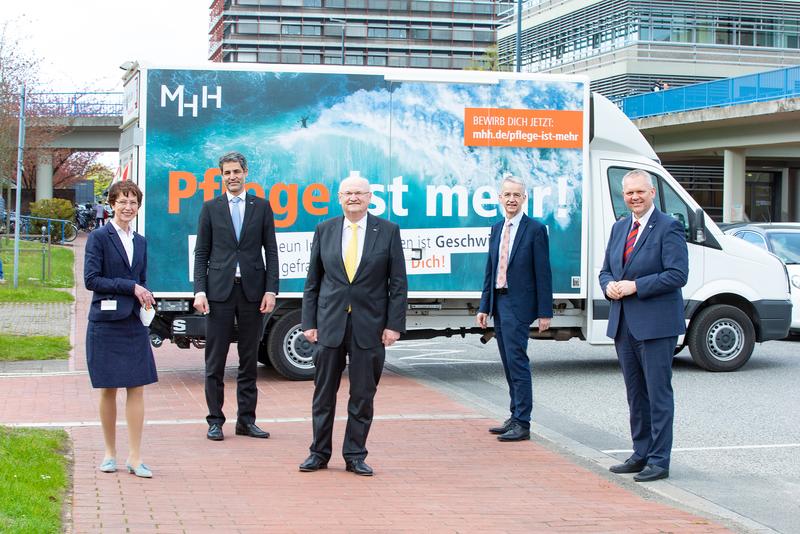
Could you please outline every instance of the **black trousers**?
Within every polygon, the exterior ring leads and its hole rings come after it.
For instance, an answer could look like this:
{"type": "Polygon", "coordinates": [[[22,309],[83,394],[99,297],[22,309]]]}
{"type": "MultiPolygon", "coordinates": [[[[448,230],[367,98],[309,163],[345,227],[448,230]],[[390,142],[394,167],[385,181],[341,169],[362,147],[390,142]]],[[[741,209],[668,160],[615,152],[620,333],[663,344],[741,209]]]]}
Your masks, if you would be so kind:
{"type": "Polygon", "coordinates": [[[248,302],[240,284],[234,284],[232,292],[227,300],[209,302],[205,354],[205,394],[209,412],[207,418],[208,424],[222,424],[226,421],[222,410],[224,402],[224,372],[235,320],[238,324],[238,346],[239,364],[237,380],[237,396],[238,406],[237,421],[244,424],[255,423],[256,418],[257,390],[256,383],[258,346],[262,333],[262,315],[259,310],[260,302],[248,302]]]}
{"type": "Polygon", "coordinates": [[[313,441],[310,447],[310,452],[326,461],[330,459],[332,452],[332,434],[336,405],[336,398],[345,366],[348,365],[350,383],[347,424],[343,444],[342,452],[346,462],[367,457],[366,440],[373,420],[373,401],[382,372],[385,359],[385,349],[383,345],[367,349],[360,348],[353,339],[351,317],[348,315],[343,343],[338,347],[317,346],[315,378],[315,388],[312,406],[313,424],[313,441]]]}

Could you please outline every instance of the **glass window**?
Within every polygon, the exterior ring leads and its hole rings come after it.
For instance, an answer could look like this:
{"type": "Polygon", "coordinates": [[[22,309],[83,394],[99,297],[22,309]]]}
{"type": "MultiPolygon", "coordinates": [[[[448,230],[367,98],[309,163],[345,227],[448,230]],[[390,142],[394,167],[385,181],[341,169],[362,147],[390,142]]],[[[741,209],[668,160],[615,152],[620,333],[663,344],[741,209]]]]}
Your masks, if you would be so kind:
{"type": "Polygon", "coordinates": [[[769,231],[768,238],[771,245],[772,252],[780,258],[784,263],[793,265],[800,264],[800,232],[781,232],[769,231]]]}
{"type": "Polygon", "coordinates": [[[278,52],[274,51],[259,51],[258,54],[258,62],[263,63],[276,63],[280,62],[280,56],[278,52]]]}
{"type": "Polygon", "coordinates": [[[321,26],[315,25],[304,25],[302,30],[302,34],[305,35],[317,36],[321,35],[321,26]]]}
{"type": "Polygon", "coordinates": [[[453,40],[462,41],[472,41],[473,33],[471,30],[453,30],[453,40]]]}
{"type": "Polygon", "coordinates": [[[263,22],[259,24],[259,33],[264,34],[280,34],[280,24],[276,22],[263,22]]]}
{"type": "Polygon", "coordinates": [[[392,10],[400,10],[405,11],[409,9],[409,4],[408,0],[389,0],[389,8],[392,10]]]}
{"type": "Polygon", "coordinates": [[[301,63],[302,57],[301,53],[297,52],[283,51],[282,54],[282,63],[301,63]]]}
{"type": "Polygon", "coordinates": [[[348,37],[366,37],[367,33],[367,29],[366,25],[362,24],[348,24],[345,28],[347,38],[348,37]]]}
{"type": "Polygon", "coordinates": [[[430,11],[430,1],[411,1],[411,10],[416,11],[430,11]]]}
{"type": "Polygon", "coordinates": [[[259,5],[260,1],[261,0],[238,0],[236,5],[248,6],[259,5]]]}
{"type": "Polygon", "coordinates": [[[346,56],[346,65],[363,65],[364,62],[363,55],[359,54],[351,54],[347,53],[346,56]]]}
{"type": "Polygon", "coordinates": [[[413,29],[412,32],[413,38],[419,40],[426,40],[430,39],[430,30],[428,29],[413,29]]]}
{"type": "Polygon", "coordinates": [[[319,64],[321,61],[321,56],[318,54],[303,54],[302,58],[302,62],[305,64],[319,64]]]}
{"type": "Polygon", "coordinates": [[[460,1],[455,1],[453,8],[454,12],[459,13],[472,13],[472,2],[460,1]]]}
{"type": "Polygon", "coordinates": [[[432,11],[437,12],[452,12],[452,2],[433,1],[432,4],[432,11]]]}
{"type": "Polygon", "coordinates": [[[237,32],[241,34],[258,34],[258,24],[253,22],[244,23],[240,22],[237,26],[237,32]]]}
{"type": "Polygon", "coordinates": [[[477,42],[494,42],[495,37],[494,36],[494,32],[490,31],[480,30],[474,30],[474,40],[477,42]]]}
{"type": "Polygon", "coordinates": [[[306,7],[322,7],[322,0],[303,0],[303,6],[306,7]]]}
{"type": "Polygon", "coordinates": [[[429,67],[430,63],[430,58],[427,56],[412,56],[410,59],[410,67],[420,67],[425,68],[429,67]]]}
{"type": "Polygon", "coordinates": [[[388,8],[388,1],[386,0],[369,0],[369,7],[372,9],[377,9],[384,10],[388,8]]]}
{"type": "Polygon", "coordinates": [[[434,40],[448,40],[448,41],[452,39],[452,30],[448,29],[433,29],[431,32],[431,39],[434,40]]]}
{"type": "Polygon", "coordinates": [[[763,237],[759,234],[755,232],[749,231],[741,231],[734,234],[738,237],[748,242],[758,246],[763,249],[767,249],[766,243],[763,237]]]}
{"type": "Polygon", "coordinates": [[[450,57],[431,57],[431,67],[436,68],[450,68],[450,57]]]}
{"type": "Polygon", "coordinates": [[[370,27],[368,30],[368,37],[375,38],[387,38],[388,34],[387,28],[374,28],[370,27]]]}
{"type": "Polygon", "coordinates": [[[341,65],[342,63],[342,59],[340,54],[336,54],[338,55],[326,55],[325,58],[325,64],[332,64],[341,65]]]}
{"type": "Polygon", "coordinates": [[[388,30],[388,37],[391,39],[406,39],[408,33],[406,29],[401,29],[395,28],[388,30]]]}
{"type": "Polygon", "coordinates": [[[408,56],[389,56],[388,61],[388,65],[392,67],[404,67],[408,66],[408,56]]]}
{"type": "Polygon", "coordinates": [[[256,52],[238,52],[237,61],[242,62],[257,62],[257,56],[256,52]]]}
{"type": "Polygon", "coordinates": [[[387,62],[387,57],[382,55],[374,55],[370,54],[368,57],[368,65],[375,66],[386,66],[387,62]]]}
{"type": "Polygon", "coordinates": [[[353,8],[364,9],[366,6],[366,0],[346,0],[346,4],[345,4],[347,8],[353,8]]]}
{"type": "Polygon", "coordinates": [[[343,8],[344,6],[344,0],[325,0],[325,7],[332,8],[343,8]]]}
{"type": "Polygon", "coordinates": [[[326,24],[323,28],[324,35],[328,36],[332,36],[341,37],[343,28],[343,26],[339,24],[333,23],[329,23],[331,24],[326,24]]]}
{"type": "Polygon", "coordinates": [[[301,35],[302,31],[302,27],[299,25],[282,24],[281,33],[284,35],[301,35]]]}

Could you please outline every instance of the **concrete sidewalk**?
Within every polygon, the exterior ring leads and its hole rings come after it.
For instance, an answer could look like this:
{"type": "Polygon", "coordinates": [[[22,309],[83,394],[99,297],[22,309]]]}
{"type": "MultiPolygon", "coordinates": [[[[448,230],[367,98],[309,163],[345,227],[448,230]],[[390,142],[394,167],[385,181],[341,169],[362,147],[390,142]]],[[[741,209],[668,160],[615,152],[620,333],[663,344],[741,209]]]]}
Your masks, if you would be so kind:
{"type": "MultiPolygon", "coordinates": [[[[533,532],[727,532],[721,524],[639,495],[615,483],[619,479],[597,469],[589,470],[554,452],[539,440],[502,444],[486,431],[492,420],[422,384],[387,371],[380,384],[375,407],[376,417],[368,443],[375,478],[362,478],[346,472],[339,454],[344,422],[338,421],[334,431],[335,454],[327,471],[299,473],[296,466],[306,457],[311,435],[310,410],[313,384],[283,380],[270,369],[259,367],[259,424],[273,434],[267,441],[235,436],[235,371],[231,369],[227,378],[225,442],[210,442],[205,437],[202,350],[179,350],[168,344],[155,351],[161,381],[146,388],[147,423],[143,456],[154,472],[154,479],[144,480],[122,472],[107,475],[96,470],[104,452],[97,412],[97,392],[91,389],[85,372],[84,339],[88,293],[78,284],[75,319],[75,349],[69,372],[0,376],[0,423],[66,427],[74,444],[73,491],[67,510],[66,528],[72,532],[165,532],[172,533],[223,532],[533,532]]],[[[127,452],[125,427],[119,427],[118,460],[123,461],[127,452]]],[[[346,414],[347,380],[343,380],[339,401],[339,414],[346,414]]],[[[82,242],[75,246],[77,271],[82,269],[82,242]]],[[[120,403],[120,419],[124,420],[124,406],[120,403]]]]}

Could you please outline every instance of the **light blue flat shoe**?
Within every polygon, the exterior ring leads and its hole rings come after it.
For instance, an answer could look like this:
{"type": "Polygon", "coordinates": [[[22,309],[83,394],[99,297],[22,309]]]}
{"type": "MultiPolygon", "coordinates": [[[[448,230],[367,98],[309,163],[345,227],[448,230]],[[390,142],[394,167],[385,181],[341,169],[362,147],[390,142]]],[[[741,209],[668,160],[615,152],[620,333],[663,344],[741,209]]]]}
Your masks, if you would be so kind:
{"type": "Polygon", "coordinates": [[[110,458],[103,461],[98,468],[101,472],[108,473],[113,473],[117,471],[117,467],[116,462],[114,458],[110,458]]]}
{"type": "Polygon", "coordinates": [[[140,463],[139,467],[134,467],[129,464],[125,464],[130,474],[134,474],[138,477],[145,478],[152,478],[153,475],[151,470],[144,463],[140,463]]]}

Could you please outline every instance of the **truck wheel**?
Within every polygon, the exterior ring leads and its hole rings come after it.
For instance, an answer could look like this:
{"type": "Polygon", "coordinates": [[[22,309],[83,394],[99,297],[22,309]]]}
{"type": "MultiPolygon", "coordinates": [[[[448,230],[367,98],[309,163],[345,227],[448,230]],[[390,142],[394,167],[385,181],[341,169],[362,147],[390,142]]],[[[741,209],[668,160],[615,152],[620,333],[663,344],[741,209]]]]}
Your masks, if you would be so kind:
{"type": "Polygon", "coordinates": [[[755,342],[755,332],[753,324],[748,315],[738,308],[730,305],[712,305],[700,311],[692,321],[688,335],[688,344],[694,362],[703,369],[710,371],[733,371],[742,367],[751,357],[755,342]]]}
{"type": "Polygon", "coordinates": [[[311,380],[314,376],[314,366],[312,357],[314,348],[306,339],[301,328],[301,310],[297,309],[281,316],[270,329],[267,344],[267,354],[272,365],[279,374],[291,380],[311,380]]]}

